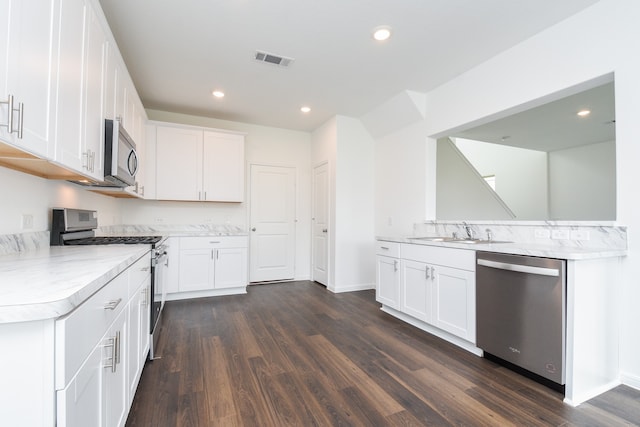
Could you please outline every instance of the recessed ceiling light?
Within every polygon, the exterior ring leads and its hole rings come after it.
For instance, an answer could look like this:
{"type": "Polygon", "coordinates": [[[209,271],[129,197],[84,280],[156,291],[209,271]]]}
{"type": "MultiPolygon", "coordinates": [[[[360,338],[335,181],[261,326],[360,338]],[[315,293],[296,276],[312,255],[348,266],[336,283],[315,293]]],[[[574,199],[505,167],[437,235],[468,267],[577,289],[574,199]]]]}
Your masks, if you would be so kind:
{"type": "Polygon", "coordinates": [[[387,26],[380,26],[373,29],[373,38],[378,41],[384,41],[390,38],[391,34],[391,27],[387,26]]]}
{"type": "Polygon", "coordinates": [[[577,115],[581,117],[585,117],[589,115],[591,112],[590,110],[586,110],[586,109],[578,112],[577,115]]]}
{"type": "Polygon", "coordinates": [[[309,113],[311,110],[311,108],[307,106],[304,106],[300,108],[300,111],[304,113],[309,113]]]}
{"type": "Polygon", "coordinates": [[[225,96],[224,92],[218,90],[214,90],[212,93],[213,96],[217,98],[223,98],[225,96]]]}

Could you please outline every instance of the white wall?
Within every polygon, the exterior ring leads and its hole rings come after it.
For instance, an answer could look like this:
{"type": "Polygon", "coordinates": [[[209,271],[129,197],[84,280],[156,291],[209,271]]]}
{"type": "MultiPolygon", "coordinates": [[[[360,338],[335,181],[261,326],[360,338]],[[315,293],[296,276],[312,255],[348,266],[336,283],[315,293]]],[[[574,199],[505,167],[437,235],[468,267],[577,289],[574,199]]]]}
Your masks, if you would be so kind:
{"type": "MultiPolygon", "coordinates": [[[[633,0],[602,0],[593,6],[521,43],[432,91],[427,94],[426,135],[432,135],[428,140],[427,150],[434,145],[435,138],[448,135],[453,131],[505,116],[511,112],[529,107],[531,102],[595,78],[615,72],[616,123],[617,219],[619,224],[628,225],[629,252],[623,263],[623,294],[621,311],[622,331],[621,363],[623,381],[640,388],[640,343],[636,325],[640,324],[640,280],[640,212],[640,199],[637,188],[640,177],[640,170],[637,166],[640,155],[640,127],[636,125],[640,112],[640,56],[636,54],[640,37],[640,2],[633,0]]],[[[406,175],[423,173],[422,168],[412,161],[412,157],[423,157],[425,149],[417,146],[413,151],[402,155],[408,163],[399,163],[396,155],[384,162],[379,158],[390,153],[395,142],[403,150],[412,148],[398,131],[394,141],[388,137],[378,139],[377,166],[383,178],[393,177],[393,167],[412,169],[400,172],[406,175]]],[[[415,192],[402,198],[402,205],[407,211],[403,216],[405,223],[396,229],[401,230],[409,227],[410,218],[419,216],[426,210],[407,201],[413,196],[419,197],[424,185],[418,184],[415,192]]],[[[375,215],[385,218],[391,212],[387,206],[399,199],[392,195],[380,201],[379,196],[391,193],[378,190],[375,215]]],[[[433,207],[436,198],[427,192],[427,212],[433,207]]],[[[389,229],[376,220],[376,234],[382,234],[389,229]]],[[[428,158],[429,167],[436,166],[428,158]]],[[[415,181],[405,180],[405,185],[415,181]]]]}
{"type": "Polygon", "coordinates": [[[615,169],[616,160],[615,155],[615,142],[611,141],[568,149],[549,152],[549,172],[550,180],[553,184],[550,189],[550,219],[597,220],[608,220],[615,218],[616,192],[615,169]]]}
{"type": "MultiPolygon", "coordinates": [[[[310,192],[311,170],[309,162],[310,154],[310,133],[195,116],[152,110],[146,110],[150,120],[161,121],[245,132],[246,185],[248,185],[251,164],[272,165],[293,167],[297,170],[296,199],[296,244],[295,273],[296,279],[308,279],[310,272],[310,192]]],[[[243,203],[208,203],[135,200],[123,200],[123,224],[151,224],[160,222],[167,224],[234,224],[247,231],[249,220],[249,205],[248,200],[243,203]]]]}
{"type": "Polygon", "coordinates": [[[548,208],[547,153],[504,145],[487,143],[459,138],[455,138],[455,144],[470,161],[482,176],[495,175],[496,179],[496,191],[514,213],[517,220],[542,220],[548,218],[548,208]]]}
{"type": "Polygon", "coordinates": [[[371,287],[375,284],[374,194],[374,141],[359,120],[343,116],[337,116],[337,139],[338,137],[336,164],[335,223],[335,290],[347,290],[371,287]]]}
{"type": "Polygon", "coordinates": [[[316,166],[327,161],[329,172],[329,237],[328,262],[329,274],[327,288],[335,292],[371,288],[375,282],[374,247],[374,170],[373,166],[374,154],[374,141],[359,120],[343,116],[337,116],[332,118],[312,133],[311,165],[316,166]]]}
{"type": "Polygon", "coordinates": [[[2,205],[0,212],[0,234],[17,234],[25,232],[50,230],[51,222],[51,208],[58,207],[93,209],[98,211],[100,226],[119,224],[121,220],[120,205],[116,199],[90,192],[74,184],[63,181],[56,181],[44,179],[9,169],[0,166],[0,198],[2,205]],[[21,222],[23,213],[33,215],[33,229],[22,229],[21,222]]]}
{"type": "Polygon", "coordinates": [[[435,219],[435,202],[428,206],[427,202],[432,196],[435,200],[435,177],[436,169],[427,167],[428,161],[436,162],[436,143],[434,139],[427,145],[427,135],[424,123],[419,123],[376,139],[375,144],[375,232],[376,236],[388,236],[409,235],[413,234],[413,224],[428,219],[435,219]]]}

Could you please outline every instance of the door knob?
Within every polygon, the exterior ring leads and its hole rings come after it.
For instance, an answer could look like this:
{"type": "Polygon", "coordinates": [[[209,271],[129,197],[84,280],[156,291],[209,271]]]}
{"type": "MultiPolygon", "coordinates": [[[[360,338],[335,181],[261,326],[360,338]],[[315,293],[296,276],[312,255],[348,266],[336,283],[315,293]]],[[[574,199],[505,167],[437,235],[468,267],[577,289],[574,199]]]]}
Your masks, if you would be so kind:
{"type": "Polygon", "coordinates": [[[254,232],[256,231],[256,228],[254,227],[250,230],[254,232]]]}

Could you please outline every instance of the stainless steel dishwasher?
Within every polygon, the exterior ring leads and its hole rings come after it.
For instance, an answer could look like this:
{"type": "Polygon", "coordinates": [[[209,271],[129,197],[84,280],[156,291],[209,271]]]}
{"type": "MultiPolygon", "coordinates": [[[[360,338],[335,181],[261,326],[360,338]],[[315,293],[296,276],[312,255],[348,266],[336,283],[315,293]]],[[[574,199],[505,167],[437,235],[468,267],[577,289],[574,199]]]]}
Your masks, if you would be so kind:
{"type": "Polygon", "coordinates": [[[487,353],[540,376],[558,385],[565,385],[566,289],[566,262],[562,260],[477,251],[476,284],[477,346],[487,353]]]}

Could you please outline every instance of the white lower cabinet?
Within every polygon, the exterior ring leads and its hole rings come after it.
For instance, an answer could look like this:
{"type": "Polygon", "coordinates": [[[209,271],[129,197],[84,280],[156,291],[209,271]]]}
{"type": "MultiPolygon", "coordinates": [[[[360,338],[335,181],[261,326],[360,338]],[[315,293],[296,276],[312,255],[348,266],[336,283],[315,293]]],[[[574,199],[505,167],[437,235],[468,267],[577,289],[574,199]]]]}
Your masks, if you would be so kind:
{"type": "Polygon", "coordinates": [[[177,284],[170,284],[168,299],[179,299],[203,296],[212,296],[233,293],[242,293],[246,291],[247,279],[247,236],[198,236],[196,237],[180,237],[177,246],[177,257],[174,251],[173,253],[178,265],[173,264],[173,268],[177,270],[177,284]]]}
{"type": "Polygon", "coordinates": [[[392,314],[406,315],[440,331],[444,331],[445,339],[449,334],[473,344],[476,340],[475,297],[475,251],[435,246],[378,241],[377,260],[377,288],[376,299],[386,307],[392,309],[392,314]],[[398,245],[397,256],[400,262],[400,272],[394,272],[394,258],[382,256],[381,247],[387,247],[386,255],[397,253],[394,245],[398,245]],[[393,284],[394,280],[399,282],[397,294],[394,293],[393,284]],[[399,295],[399,305],[394,302],[395,295],[399,295]]]}
{"type": "Polygon", "coordinates": [[[395,309],[399,308],[400,302],[400,261],[399,257],[400,251],[400,244],[391,242],[386,242],[382,241],[377,243],[376,254],[376,300],[381,303],[387,306],[395,309]]]}
{"type": "Polygon", "coordinates": [[[406,313],[418,319],[428,323],[432,323],[432,282],[429,271],[430,267],[427,263],[408,260],[402,260],[402,301],[401,310],[406,313]]]}
{"type": "Polygon", "coordinates": [[[149,321],[150,255],[145,255],[69,314],[55,321],[55,354],[56,416],[57,426],[96,426],[115,427],[124,426],[128,413],[149,349],[149,321]]]}

